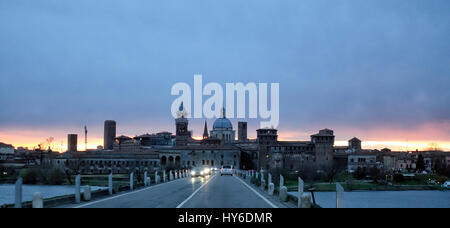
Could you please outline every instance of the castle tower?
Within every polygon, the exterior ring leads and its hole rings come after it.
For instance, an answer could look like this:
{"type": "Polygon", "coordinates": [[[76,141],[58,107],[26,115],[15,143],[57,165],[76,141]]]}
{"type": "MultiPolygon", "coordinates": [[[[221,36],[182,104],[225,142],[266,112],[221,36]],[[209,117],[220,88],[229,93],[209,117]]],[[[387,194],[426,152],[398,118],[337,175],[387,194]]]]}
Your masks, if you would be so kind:
{"type": "Polygon", "coordinates": [[[116,137],[116,122],[113,120],[106,120],[104,123],[104,149],[107,150],[112,150],[113,148],[113,144],[114,140],[116,137]]]}
{"type": "Polygon", "coordinates": [[[261,169],[268,170],[272,168],[274,168],[273,162],[274,158],[274,154],[272,152],[271,147],[277,145],[278,141],[278,138],[277,129],[258,129],[257,132],[257,141],[259,149],[258,150],[258,165],[257,169],[261,169]]]}
{"type": "Polygon", "coordinates": [[[322,129],[324,130],[320,130],[318,134],[312,135],[311,136],[311,140],[312,142],[315,146],[315,150],[316,164],[318,169],[324,170],[328,170],[332,168],[334,163],[334,150],[333,152],[334,142],[335,137],[333,131],[329,129],[322,129]]]}
{"type": "Polygon", "coordinates": [[[66,151],[71,152],[77,152],[77,134],[69,134],[68,137],[68,150],[66,151]]]}
{"type": "Polygon", "coordinates": [[[355,137],[353,138],[348,141],[348,144],[350,149],[354,149],[356,151],[360,151],[362,147],[361,146],[361,140],[359,140],[359,139],[355,137]]]}

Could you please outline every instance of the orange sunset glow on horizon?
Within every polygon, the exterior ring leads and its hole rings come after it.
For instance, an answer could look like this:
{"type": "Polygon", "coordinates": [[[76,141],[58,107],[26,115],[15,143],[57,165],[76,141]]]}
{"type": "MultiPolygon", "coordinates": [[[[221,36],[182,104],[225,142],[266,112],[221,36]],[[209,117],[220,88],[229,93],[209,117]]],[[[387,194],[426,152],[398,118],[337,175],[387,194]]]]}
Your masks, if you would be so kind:
{"type": "MultiPolygon", "coordinates": [[[[50,146],[52,150],[61,152],[67,151],[67,134],[60,131],[51,132],[26,130],[20,131],[0,132],[0,142],[11,144],[16,148],[21,147],[32,149],[37,148],[39,144],[43,144],[46,148],[50,146]],[[45,145],[46,137],[50,135],[54,138],[50,145],[45,145]]],[[[380,136],[374,138],[371,132],[370,134],[372,138],[361,137],[357,135],[354,136],[361,139],[363,148],[368,149],[379,149],[388,148],[394,151],[437,150],[450,151],[450,141],[446,140],[410,140],[388,139],[384,139],[380,136]]],[[[309,134],[302,132],[279,132],[279,140],[286,141],[305,141],[309,140],[309,134]]],[[[98,146],[103,146],[103,136],[100,134],[96,134],[88,137],[87,149],[97,149],[98,146]]],[[[350,138],[344,139],[338,135],[336,135],[335,146],[347,146],[350,138]]],[[[85,151],[84,135],[80,134],[78,136],[78,151],[85,151]]],[[[194,135],[192,139],[201,140],[202,136],[198,135],[194,135]]],[[[256,138],[254,137],[250,136],[250,138],[256,138]]],[[[385,135],[389,135],[387,132],[385,135]]]]}

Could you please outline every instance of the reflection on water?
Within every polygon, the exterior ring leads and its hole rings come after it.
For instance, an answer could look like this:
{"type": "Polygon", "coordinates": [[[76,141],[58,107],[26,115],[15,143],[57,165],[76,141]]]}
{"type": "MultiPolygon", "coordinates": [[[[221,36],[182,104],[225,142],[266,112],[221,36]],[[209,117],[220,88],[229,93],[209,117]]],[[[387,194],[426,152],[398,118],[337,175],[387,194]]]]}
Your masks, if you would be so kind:
{"type": "MultiPolygon", "coordinates": [[[[50,198],[54,197],[59,196],[74,194],[75,190],[75,186],[63,186],[41,185],[23,185],[22,191],[23,195],[22,197],[23,201],[31,201],[35,192],[41,192],[44,198],[50,198]]],[[[15,191],[15,184],[0,184],[0,205],[14,203],[15,191]]],[[[94,191],[101,189],[108,189],[104,187],[91,186],[91,190],[94,191]]],[[[81,192],[83,192],[84,187],[81,187],[81,192]]]]}
{"type": "MultiPolygon", "coordinates": [[[[349,208],[450,208],[450,191],[360,191],[344,192],[344,207],[349,208]]],[[[336,192],[315,192],[316,203],[325,208],[336,208],[336,192]]],[[[297,192],[291,192],[289,193],[296,196],[297,192]]]]}

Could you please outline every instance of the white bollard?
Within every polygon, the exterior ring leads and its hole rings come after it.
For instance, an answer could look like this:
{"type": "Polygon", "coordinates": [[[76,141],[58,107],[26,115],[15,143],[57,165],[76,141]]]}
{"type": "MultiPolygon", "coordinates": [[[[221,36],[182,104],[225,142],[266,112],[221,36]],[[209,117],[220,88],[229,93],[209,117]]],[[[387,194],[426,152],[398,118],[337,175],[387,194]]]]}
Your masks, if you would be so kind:
{"type": "Polygon", "coordinates": [[[272,196],[274,193],[275,186],[274,183],[269,183],[268,190],[268,194],[272,196]]]}
{"type": "Polygon", "coordinates": [[[269,184],[272,183],[272,176],[269,172],[268,177],[268,182],[269,184]]]}
{"type": "Polygon", "coordinates": [[[109,194],[112,195],[113,193],[113,176],[111,172],[108,178],[108,186],[109,194]]]}
{"type": "Polygon", "coordinates": [[[144,174],[144,186],[147,187],[148,185],[148,178],[147,171],[145,171],[144,174]]]}
{"type": "Polygon", "coordinates": [[[298,178],[298,208],[301,208],[302,202],[302,197],[304,189],[304,184],[303,180],[299,177],[298,178]]]}
{"type": "Polygon", "coordinates": [[[79,204],[81,200],[80,193],[81,177],[81,176],[78,174],[75,179],[75,203],[79,204]]]}
{"type": "Polygon", "coordinates": [[[300,200],[301,204],[299,207],[300,208],[311,208],[312,203],[311,200],[311,195],[304,193],[303,193],[300,200]]]}
{"type": "Polygon", "coordinates": [[[15,183],[15,208],[22,208],[22,190],[23,180],[22,178],[18,178],[18,179],[15,183]]]}
{"type": "Polygon", "coordinates": [[[158,173],[159,172],[155,171],[155,184],[158,184],[159,182],[159,178],[158,173]]]}
{"type": "Polygon", "coordinates": [[[163,182],[166,182],[167,178],[166,176],[166,172],[164,169],[163,174],[163,182]]]}
{"type": "Polygon", "coordinates": [[[336,184],[336,208],[344,208],[344,189],[341,184],[337,183],[336,184]]]}
{"type": "Polygon", "coordinates": [[[32,208],[43,208],[43,197],[41,193],[39,192],[35,192],[33,196],[32,204],[32,208]]]}
{"type": "Polygon", "coordinates": [[[130,177],[130,191],[133,191],[134,187],[134,172],[131,172],[130,177]]]}
{"type": "Polygon", "coordinates": [[[280,188],[284,186],[284,178],[281,174],[280,177],[280,187],[279,185],[280,188]]]}
{"type": "Polygon", "coordinates": [[[286,202],[287,200],[287,188],[286,186],[282,186],[280,189],[279,195],[280,199],[282,202],[286,202]]]}
{"type": "Polygon", "coordinates": [[[91,188],[89,185],[84,187],[83,196],[84,201],[90,201],[91,199],[91,188]]]}

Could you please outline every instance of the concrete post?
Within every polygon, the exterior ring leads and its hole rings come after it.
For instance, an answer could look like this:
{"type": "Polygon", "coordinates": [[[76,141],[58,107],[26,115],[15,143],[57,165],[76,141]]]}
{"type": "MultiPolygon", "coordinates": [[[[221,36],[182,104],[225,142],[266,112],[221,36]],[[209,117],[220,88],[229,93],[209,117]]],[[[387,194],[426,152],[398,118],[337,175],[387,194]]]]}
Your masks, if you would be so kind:
{"type": "Polygon", "coordinates": [[[159,172],[155,171],[155,184],[158,184],[159,182],[159,178],[158,173],[159,172]]]}
{"type": "Polygon", "coordinates": [[[269,172],[268,177],[268,184],[272,183],[272,176],[269,172]]]}
{"type": "Polygon", "coordinates": [[[178,179],[178,172],[177,171],[173,171],[175,172],[175,179],[178,179]]]}
{"type": "Polygon", "coordinates": [[[272,196],[274,194],[274,190],[275,186],[274,183],[269,183],[268,190],[268,194],[272,196]]]}
{"type": "Polygon", "coordinates": [[[90,201],[91,199],[91,188],[89,185],[84,187],[83,197],[85,201],[90,201]]]}
{"type": "Polygon", "coordinates": [[[265,173],[261,172],[261,183],[264,179],[264,174],[265,173]]]}
{"type": "Polygon", "coordinates": [[[81,182],[81,176],[78,174],[75,179],[75,203],[77,203],[77,204],[81,202],[80,192],[81,182]]]}
{"type": "Polygon", "coordinates": [[[342,184],[336,183],[336,208],[344,208],[344,188],[340,185],[342,184]]]}
{"type": "Polygon", "coordinates": [[[148,180],[148,174],[146,170],[144,173],[144,186],[147,187],[149,185],[148,180]]]}
{"type": "Polygon", "coordinates": [[[111,172],[108,178],[108,186],[109,194],[112,195],[113,193],[113,175],[111,172]]]}
{"type": "Polygon", "coordinates": [[[32,204],[32,208],[43,208],[43,197],[41,193],[39,192],[35,192],[33,196],[32,204]]]}
{"type": "Polygon", "coordinates": [[[281,174],[280,177],[280,188],[284,186],[284,178],[281,174]]]}
{"type": "Polygon", "coordinates": [[[15,183],[15,208],[22,208],[22,190],[23,180],[22,178],[18,178],[18,179],[15,183]]]}
{"type": "Polygon", "coordinates": [[[282,202],[286,202],[287,200],[287,187],[285,186],[281,186],[283,187],[280,187],[279,197],[282,202]]]}
{"type": "Polygon", "coordinates": [[[131,172],[130,177],[130,190],[133,191],[134,187],[134,172],[131,172]]]}
{"type": "Polygon", "coordinates": [[[311,208],[312,203],[311,200],[311,195],[304,193],[300,196],[299,202],[300,201],[301,203],[299,207],[300,208],[311,208]]]}
{"type": "Polygon", "coordinates": [[[173,181],[174,177],[172,171],[170,171],[169,174],[169,180],[172,181],[173,181]]]}
{"type": "Polygon", "coordinates": [[[167,180],[165,169],[163,172],[163,182],[166,182],[166,178],[167,180]]]}
{"type": "Polygon", "coordinates": [[[302,202],[302,197],[304,189],[304,182],[299,176],[298,178],[298,208],[301,208],[302,202]]]}

